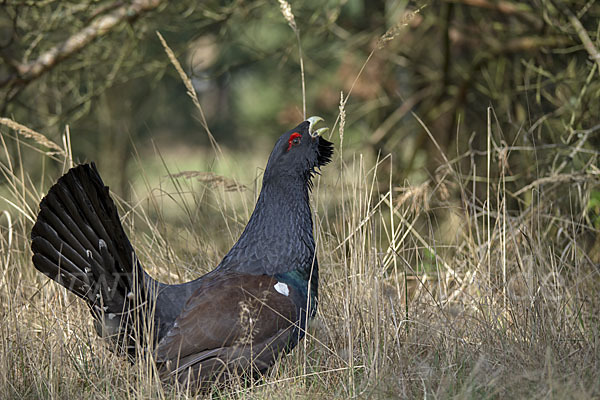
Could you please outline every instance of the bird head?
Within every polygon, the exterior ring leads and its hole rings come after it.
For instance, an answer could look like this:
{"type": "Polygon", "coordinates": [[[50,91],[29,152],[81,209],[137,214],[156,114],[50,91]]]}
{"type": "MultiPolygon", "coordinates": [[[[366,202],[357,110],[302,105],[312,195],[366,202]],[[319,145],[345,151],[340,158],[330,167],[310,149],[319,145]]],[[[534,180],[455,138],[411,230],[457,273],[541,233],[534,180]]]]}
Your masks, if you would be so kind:
{"type": "Polygon", "coordinates": [[[313,116],[304,121],[294,128],[288,131],[279,137],[269,158],[265,172],[264,180],[276,179],[280,178],[287,179],[294,179],[300,177],[309,182],[313,175],[319,173],[318,169],[330,162],[333,152],[333,144],[320,135],[328,131],[327,126],[317,129],[316,125],[323,120],[321,117],[313,116]]]}

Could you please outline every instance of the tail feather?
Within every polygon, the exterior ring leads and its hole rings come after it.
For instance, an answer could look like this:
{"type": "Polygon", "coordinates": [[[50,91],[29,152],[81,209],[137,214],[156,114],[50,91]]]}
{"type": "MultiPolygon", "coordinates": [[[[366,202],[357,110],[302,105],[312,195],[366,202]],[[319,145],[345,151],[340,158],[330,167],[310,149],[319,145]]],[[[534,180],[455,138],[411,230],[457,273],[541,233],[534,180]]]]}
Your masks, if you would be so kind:
{"type": "Polygon", "coordinates": [[[118,257],[120,252],[124,250],[126,254],[125,258],[121,257],[121,264],[116,272],[121,273],[131,273],[133,269],[131,263],[133,250],[126,236],[119,234],[122,229],[115,207],[115,215],[105,208],[99,205],[97,199],[106,196],[112,205],[113,203],[98,174],[81,174],[81,172],[89,172],[76,167],[69,173],[64,176],[67,187],[71,188],[70,193],[74,198],[78,205],[76,214],[83,223],[87,235],[97,247],[99,250],[99,240],[102,239],[108,246],[110,251],[118,257]],[[124,240],[128,246],[119,246],[129,248],[125,249],[118,249],[114,242],[120,240],[124,240]],[[115,216],[117,220],[117,229],[115,230],[111,220],[115,216]],[[94,185],[89,185],[82,186],[90,180],[94,185]],[[99,182],[93,182],[94,178],[98,178],[99,182]],[[106,229],[103,223],[107,223],[106,229]],[[107,233],[107,227],[111,234],[107,233]]]}
{"type": "Polygon", "coordinates": [[[55,259],[50,259],[44,254],[38,253],[33,255],[33,261],[40,271],[70,290],[72,292],[83,299],[88,300],[89,286],[75,275],[58,266],[55,259]]]}
{"type": "MultiPolygon", "coordinates": [[[[85,209],[86,207],[77,208],[69,194],[63,186],[59,186],[57,191],[58,197],[48,195],[42,203],[38,220],[49,221],[56,229],[64,241],[61,245],[79,255],[77,265],[84,265],[88,263],[96,281],[102,277],[116,277],[125,278],[125,283],[120,278],[118,282],[110,282],[121,286],[123,293],[132,283],[129,278],[132,272],[130,268],[117,268],[113,258],[101,252],[100,240],[105,244],[107,240],[111,242],[116,239],[110,239],[104,228],[104,235],[98,235],[92,225],[94,220],[103,214],[98,214],[83,218],[78,210],[85,209]]],[[[130,245],[130,252],[134,252],[130,245]]],[[[69,256],[65,250],[65,256],[69,256]]],[[[118,219],[118,215],[114,216],[118,219]]]]}
{"type": "Polygon", "coordinates": [[[135,309],[132,293],[137,292],[138,298],[143,298],[144,279],[147,279],[121,224],[117,209],[93,163],[78,166],[68,171],[49,191],[40,204],[40,211],[31,233],[34,267],[78,296],[86,300],[94,316],[102,323],[106,323],[105,314],[110,316],[109,335],[119,335],[120,341],[129,334],[126,327],[123,332],[123,322],[128,323],[129,318],[123,321],[122,316],[135,309]],[[115,315],[119,315],[118,321],[113,321],[115,315]]]}
{"type": "Polygon", "coordinates": [[[65,187],[57,183],[44,199],[40,205],[40,216],[46,216],[42,213],[52,213],[55,215],[53,222],[57,220],[60,222],[53,224],[59,229],[62,236],[66,238],[71,234],[77,238],[69,238],[68,242],[77,247],[81,255],[87,257],[88,251],[91,251],[96,259],[101,259],[99,254],[94,247],[97,237],[87,222],[81,218],[77,209],[65,187]],[[61,229],[61,224],[66,229],[61,229]]]}
{"type": "Polygon", "coordinates": [[[85,268],[82,270],[80,266],[86,266],[90,260],[84,259],[86,252],[82,245],[76,241],[75,236],[61,224],[57,217],[45,208],[40,214],[53,224],[51,225],[42,221],[38,224],[37,229],[38,236],[33,239],[32,246],[34,253],[44,253],[42,243],[47,242],[55,249],[59,250],[62,255],[76,266],[79,272],[84,272],[85,268]],[[56,227],[55,230],[52,226],[56,227]]]}
{"type": "Polygon", "coordinates": [[[127,274],[124,276],[130,276],[138,266],[134,251],[122,227],[116,207],[110,196],[108,188],[103,183],[97,172],[87,176],[91,179],[80,179],[73,182],[82,189],[79,193],[91,207],[84,210],[95,231],[105,242],[110,253],[115,256],[117,261],[114,265],[117,270],[115,272],[127,274]],[[96,191],[97,196],[88,196],[96,191]]]}
{"type": "Polygon", "coordinates": [[[50,207],[42,207],[39,214],[38,219],[39,223],[35,227],[35,232],[36,236],[33,239],[32,247],[35,247],[35,241],[39,238],[45,238],[49,240],[55,248],[63,250],[63,254],[77,265],[84,266],[91,261],[96,261],[92,258],[88,257],[89,252],[96,252],[93,246],[75,225],[66,221],[70,219],[66,213],[60,213],[61,217],[54,213],[50,207]]]}

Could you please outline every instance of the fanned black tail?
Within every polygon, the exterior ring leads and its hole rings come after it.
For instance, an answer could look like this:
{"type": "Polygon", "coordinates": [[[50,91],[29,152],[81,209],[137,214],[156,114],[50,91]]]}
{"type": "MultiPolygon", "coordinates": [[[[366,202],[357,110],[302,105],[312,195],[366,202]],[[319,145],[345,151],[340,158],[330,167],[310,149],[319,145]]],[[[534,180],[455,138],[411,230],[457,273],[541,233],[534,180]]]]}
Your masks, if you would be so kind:
{"type": "MultiPolygon", "coordinates": [[[[133,248],[122,227],[116,207],[93,163],[80,165],[70,170],[59,179],[40,203],[40,211],[31,234],[34,266],[40,271],[86,301],[97,322],[96,328],[100,334],[113,336],[131,352],[132,323],[132,310],[139,310],[139,299],[148,298],[147,287],[150,278],[145,274],[135,255],[133,248]]],[[[138,319],[145,316],[136,311],[138,319]]]]}

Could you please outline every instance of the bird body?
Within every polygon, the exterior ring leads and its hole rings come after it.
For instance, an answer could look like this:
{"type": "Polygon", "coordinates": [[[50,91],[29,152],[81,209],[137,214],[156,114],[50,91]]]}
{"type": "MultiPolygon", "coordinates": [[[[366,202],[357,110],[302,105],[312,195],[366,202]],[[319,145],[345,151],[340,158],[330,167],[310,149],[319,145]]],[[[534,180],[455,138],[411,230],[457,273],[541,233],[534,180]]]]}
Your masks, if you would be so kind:
{"type": "Polygon", "coordinates": [[[152,354],[164,381],[202,387],[217,380],[224,381],[234,373],[265,373],[281,353],[291,350],[304,335],[306,323],[316,312],[318,289],[318,271],[309,198],[312,175],[331,160],[333,145],[319,135],[327,128],[314,129],[320,117],[311,117],[279,138],[270,156],[264,173],[262,189],[249,222],[238,240],[215,269],[194,281],[172,285],[160,283],[145,272],[121,225],[117,210],[93,163],[76,166],[60,178],[40,203],[40,212],[31,233],[34,267],[86,301],[94,318],[97,333],[112,339],[121,350],[133,355],[143,352],[152,354]]]}

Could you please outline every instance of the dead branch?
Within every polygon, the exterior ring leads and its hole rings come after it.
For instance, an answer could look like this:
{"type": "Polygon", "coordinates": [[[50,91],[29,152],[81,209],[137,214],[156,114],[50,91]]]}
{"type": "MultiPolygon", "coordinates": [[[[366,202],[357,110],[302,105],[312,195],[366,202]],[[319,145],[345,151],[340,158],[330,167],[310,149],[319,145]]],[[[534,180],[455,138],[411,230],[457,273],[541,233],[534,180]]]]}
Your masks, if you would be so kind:
{"type": "Polygon", "coordinates": [[[101,16],[94,20],[86,27],[69,37],[62,43],[55,46],[41,54],[37,59],[27,63],[13,63],[15,73],[0,81],[0,87],[4,87],[14,83],[25,84],[37,78],[54,67],[60,62],[78,52],[95,39],[106,34],[123,21],[129,21],[135,19],[141,15],[156,8],[164,2],[164,0],[134,0],[130,3],[124,4],[105,15],[101,16]]]}
{"type": "Polygon", "coordinates": [[[512,194],[515,198],[522,194],[542,185],[547,184],[558,184],[568,182],[576,182],[597,181],[598,177],[593,173],[564,173],[540,178],[525,186],[518,190],[512,194]]]}
{"type": "Polygon", "coordinates": [[[570,23],[573,27],[585,49],[588,53],[590,57],[598,66],[600,72],[600,53],[590,38],[586,30],[579,19],[577,17],[562,1],[552,1],[552,3],[560,12],[566,16],[570,23]]]}

